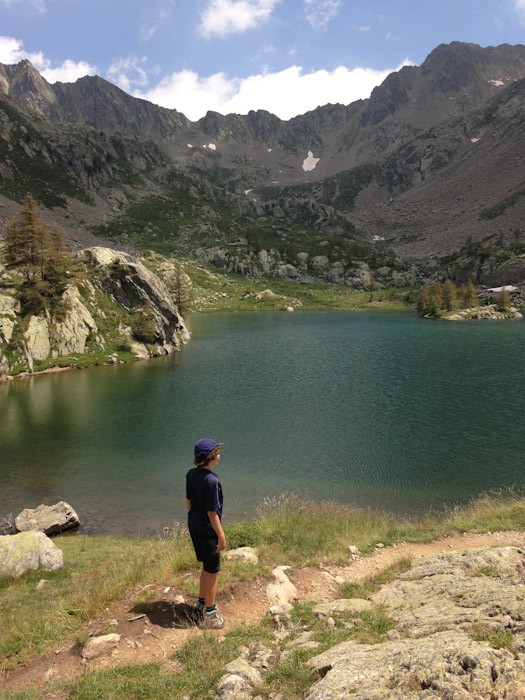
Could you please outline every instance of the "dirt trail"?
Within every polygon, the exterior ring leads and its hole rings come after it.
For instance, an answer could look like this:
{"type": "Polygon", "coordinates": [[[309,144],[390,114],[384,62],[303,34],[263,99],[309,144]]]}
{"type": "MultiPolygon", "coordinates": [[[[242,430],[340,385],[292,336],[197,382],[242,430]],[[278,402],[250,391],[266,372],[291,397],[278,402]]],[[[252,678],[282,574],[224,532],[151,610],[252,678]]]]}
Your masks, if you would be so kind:
{"type": "MultiPolygon", "coordinates": [[[[51,680],[65,680],[82,675],[86,669],[97,670],[128,664],[141,664],[156,661],[161,663],[161,671],[168,673],[177,671],[177,663],[169,660],[170,656],[190,638],[201,633],[191,622],[190,617],[193,601],[185,598],[178,592],[176,579],[172,585],[148,585],[152,602],[144,609],[134,609],[132,601],[142,589],[133,590],[125,599],[116,602],[106,609],[105,615],[87,626],[85,635],[115,632],[121,635],[120,645],[111,655],[83,662],[80,653],[80,645],[64,644],[45,656],[38,657],[27,666],[15,670],[0,680],[0,688],[19,691],[34,686],[43,688],[51,680]]],[[[392,547],[378,548],[372,555],[359,557],[344,567],[328,565],[315,568],[293,568],[287,574],[297,588],[299,600],[329,601],[335,598],[341,581],[358,582],[403,558],[415,558],[450,551],[460,551],[480,547],[513,545],[525,548],[525,532],[502,532],[482,535],[462,534],[440,539],[428,544],[401,543],[392,547]]],[[[247,583],[240,583],[220,592],[218,603],[226,621],[225,628],[215,634],[222,635],[235,625],[255,622],[264,617],[269,606],[266,596],[267,579],[247,583]]],[[[62,700],[67,694],[54,693],[40,696],[46,699],[62,700]]]]}

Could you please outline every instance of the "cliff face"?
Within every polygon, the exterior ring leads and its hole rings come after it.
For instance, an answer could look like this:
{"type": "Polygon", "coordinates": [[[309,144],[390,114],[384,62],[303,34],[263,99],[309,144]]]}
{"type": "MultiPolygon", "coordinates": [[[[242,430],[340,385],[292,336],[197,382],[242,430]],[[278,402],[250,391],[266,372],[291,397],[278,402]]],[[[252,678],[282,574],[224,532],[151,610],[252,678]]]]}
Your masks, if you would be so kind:
{"type": "Polygon", "coordinates": [[[80,252],[74,265],[75,271],[63,294],[59,313],[43,313],[39,315],[23,315],[17,292],[16,280],[0,267],[0,375],[11,375],[26,371],[36,371],[55,366],[78,366],[126,361],[171,353],[190,338],[184,321],[175,304],[172,295],[162,280],[138,260],[125,253],[95,246],[80,252]]]}

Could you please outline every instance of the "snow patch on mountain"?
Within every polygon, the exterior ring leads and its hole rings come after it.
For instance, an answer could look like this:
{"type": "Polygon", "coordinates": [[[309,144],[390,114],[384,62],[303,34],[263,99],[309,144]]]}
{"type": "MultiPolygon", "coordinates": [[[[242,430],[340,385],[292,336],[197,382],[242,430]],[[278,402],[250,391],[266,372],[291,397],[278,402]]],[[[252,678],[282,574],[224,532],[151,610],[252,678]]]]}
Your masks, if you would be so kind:
{"type": "Polygon", "coordinates": [[[320,159],[321,158],[315,158],[312,151],[308,151],[307,159],[306,157],[302,163],[302,167],[304,171],[310,171],[314,170],[316,166],[320,159]]]}

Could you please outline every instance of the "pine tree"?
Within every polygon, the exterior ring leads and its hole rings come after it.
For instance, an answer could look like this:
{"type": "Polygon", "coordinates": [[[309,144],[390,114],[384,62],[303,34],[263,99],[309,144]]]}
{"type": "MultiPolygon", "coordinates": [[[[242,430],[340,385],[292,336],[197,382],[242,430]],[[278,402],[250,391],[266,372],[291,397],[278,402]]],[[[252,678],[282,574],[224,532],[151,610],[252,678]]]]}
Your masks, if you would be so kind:
{"type": "Polygon", "coordinates": [[[457,289],[455,283],[451,280],[447,280],[443,288],[443,308],[447,311],[452,311],[458,307],[458,298],[457,289]]]}

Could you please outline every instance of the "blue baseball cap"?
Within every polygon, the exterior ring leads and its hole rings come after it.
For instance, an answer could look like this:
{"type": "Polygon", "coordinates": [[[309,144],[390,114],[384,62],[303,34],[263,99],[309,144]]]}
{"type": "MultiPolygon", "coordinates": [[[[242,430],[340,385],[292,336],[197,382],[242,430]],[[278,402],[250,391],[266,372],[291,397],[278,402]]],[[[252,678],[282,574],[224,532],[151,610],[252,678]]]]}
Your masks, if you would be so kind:
{"type": "Polygon", "coordinates": [[[194,456],[203,456],[207,455],[213,451],[216,447],[223,446],[225,443],[218,442],[213,439],[209,438],[202,438],[195,444],[194,449],[194,456]]]}

